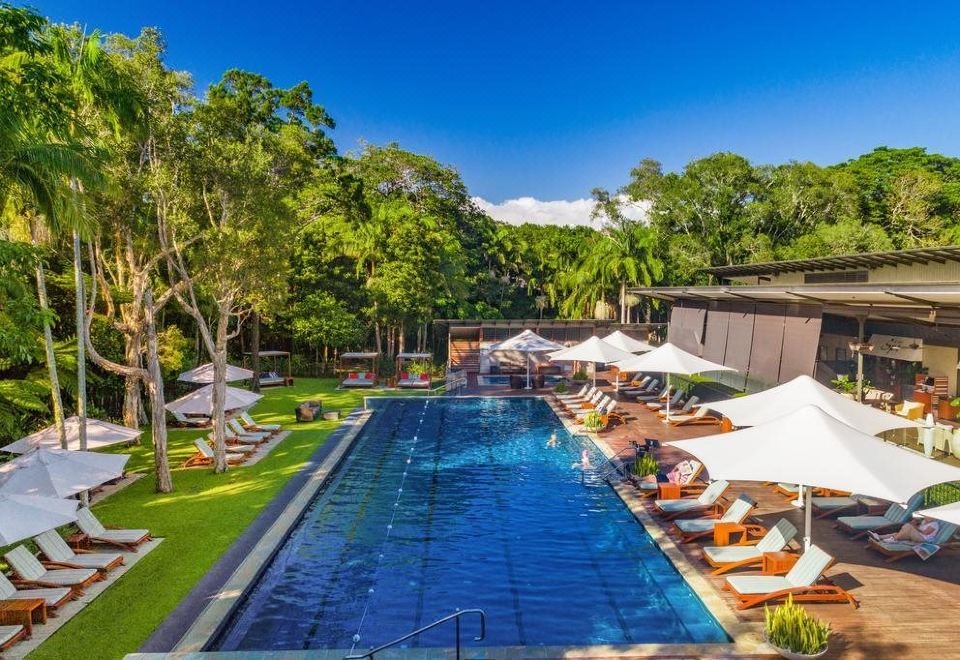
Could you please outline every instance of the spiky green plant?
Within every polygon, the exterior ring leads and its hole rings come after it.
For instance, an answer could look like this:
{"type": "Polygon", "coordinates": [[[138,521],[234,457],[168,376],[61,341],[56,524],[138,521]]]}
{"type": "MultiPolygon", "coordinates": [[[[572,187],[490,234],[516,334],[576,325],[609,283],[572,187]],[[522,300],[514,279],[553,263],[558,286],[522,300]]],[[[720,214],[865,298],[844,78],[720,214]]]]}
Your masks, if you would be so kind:
{"type": "Polygon", "coordinates": [[[659,470],[659,465],[657,461],[652,455],[645,453],[638,460],[633,463],[633,473],[640,477],[644,477],[656,474],[659,470]]]}
{"type": "Polygon", "coordinates": [[[590,431],[598,431],[604,428],[605,424],[602,416],[599,412],[593,411],[584,416],[583,424],[586,429],[590,431]]]}
{"type": "Polygon", "coordinates": [[[765,606],[764,611],[766,636],[770,644],[784,650],[806,655],[816,655],[827,647],[831,630],[829,625],[812,616],[801,606],[794,603],[791,595],[785,603],[773,609],[765,606]]]}
{"type": "Polygon", "coordinates": [[[556,384],[554,388],[554,392],[560,394],[566,393],[569,389],[566,383],[561,382],[556,384]]]}

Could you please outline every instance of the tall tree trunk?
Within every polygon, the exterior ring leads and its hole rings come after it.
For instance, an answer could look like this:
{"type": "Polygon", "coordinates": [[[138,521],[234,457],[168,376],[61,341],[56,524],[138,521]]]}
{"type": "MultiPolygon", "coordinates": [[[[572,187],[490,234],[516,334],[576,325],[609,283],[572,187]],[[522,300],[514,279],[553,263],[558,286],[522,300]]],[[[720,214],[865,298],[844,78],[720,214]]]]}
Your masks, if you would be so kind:
{"type": "MultiPolygon", "coordinates": [[[[126,375],[124,379],[124,390],[123,413],[124,425],[134,429],[139,427],[144,416],[140,378],[134,375],[126,375]]],[[[130,334],[125,334],[125,361],[128,366],[135,367],[141,367],[142,336],[140,331],[130,334]]]]}
{"type": "Polygon", "coordinates": [[[405,327],[402,322],[398,327],[397,333],[398,337],[398,353],[403,353],[405,349],[405,327]]]}
{"type": "Polygon", "coordinates": [[[624,324],[628,323],[627,309],[626,294],[626,281],[622,281],[620,287],[620,322],[624,324]]]}
{"type": "Polygon", "coordinates": [[[77,346],[77,369],[78,391],[77,402],[79,449],[84,452],[87,448],[87,431],[86,427],[87,409],[86,374],[85,329],[85,302],[80,239],[79,232],[74,230],[73,237],[74,275],[75,287],[77,346]]]}
{"type": "Polygon", "coordinates": [[[217,324],[212,361],[214,369],[212,399],[212,415],[214,439],[214,473],[224,473],[227,469],[226,452],[225,409],[226,385],[226,352],[230,305],[222,306],[217,324]]]}
{"type": "Polygon", "coordinates": [[[379,321],[375,321],[374,324],[375,348],[376,352],[380,355],[383,351],[383,348],[381,338],[381,329],[379,321]]]}
{"type": "Polygon", "coordinates": [[[156,491],[162,493],[172,492],[174,488],[168,460],[168,449],[163,380],[159,359],[156,323],[156,313],[152,291],[148,288],[144,295],[147,336],[147,367],[150,377],[146,383],[150,401],[156,486],[156,491]]]}
{"type": "Polygon", "coordinates": [[[260,345],[260,316],[255,310],[252,314],[252,320],[250,344],[251,358],[251,366],[254,374],[251,385],[252,392],[260,392],[260,384],[259,380],[260,374],[260,361],[259,357],[260,345]]]}
{"type": "MultiPolygon", "coordinates": [[[[51,389],[51,400],[54,418],[54,423],[56,427],[61,448],[66,450],[68,446],[66,434],[63,406],[51,326],[49,321],[45,319],[43,325],[45,353],[51,389]]],[[[45,313],[49,311],[49,308],[43,264],[38,262],[36,269],[36,274],[38,297],[41,310],[45,313]]]]}

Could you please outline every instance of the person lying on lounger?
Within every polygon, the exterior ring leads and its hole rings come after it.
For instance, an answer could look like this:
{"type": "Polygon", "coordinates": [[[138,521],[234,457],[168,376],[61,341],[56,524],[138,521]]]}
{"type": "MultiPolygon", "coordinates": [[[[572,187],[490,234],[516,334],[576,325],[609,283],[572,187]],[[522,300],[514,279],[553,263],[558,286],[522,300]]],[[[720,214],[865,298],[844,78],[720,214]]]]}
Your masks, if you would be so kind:
{"type": "Polygon", "coordinates": [[[918,543],[924,543],[929,542],[935,539],[940,529],[939,521],[929,518],[916,521],[911,521],[904,524],[898,532],[891,534],[881,535],[871,532],[870,534],[875,540],[886,542],[908,541],[918,543]]]}

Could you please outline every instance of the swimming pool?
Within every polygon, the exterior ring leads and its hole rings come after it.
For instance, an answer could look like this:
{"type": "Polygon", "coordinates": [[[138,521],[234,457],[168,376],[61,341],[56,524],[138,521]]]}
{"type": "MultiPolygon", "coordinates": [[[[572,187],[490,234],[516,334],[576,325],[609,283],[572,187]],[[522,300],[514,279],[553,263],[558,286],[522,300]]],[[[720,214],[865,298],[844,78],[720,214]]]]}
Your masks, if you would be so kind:
{"type": "MultiPolygon", "coordinates": [[[[506,386],[510,384],[511,380],[511,375],[481,375],[477,375],[477,382],[479,386],[506,386]]],[[[562,375],[552,374],[544,375],[544,381],[549,388],[561,382],[566,382],[566,377],[562,375]]],[[[525,374],[517,374],[521,378],[525,378],[525,374]]],[[[531,383],[536,376],[531,374],[531,383]]]]}
{"type": "MultiPolygon", "coordinates": [[[[389,399],[372,402],[375,411],[327,488],[317,497],[217,641],[219,650],[365,649],[400,636],[458,609],[483,608],[488,616],[485,646],[728,642],[728,636],[613,491],[596,474],[571,468],[584,448],[598,465],[603,457],[588,439],[570,436],[544,401],[529,397],[499,398],[389,399]],[[546,447],[546,438],[556,431],[560,446],[546,447]]],[[[423,635],[410,645],[450,646],[453,633],[448,626],[423,635]]],[[[464,620],[464,639],[473,637],[475,622],[464,620]]]]}

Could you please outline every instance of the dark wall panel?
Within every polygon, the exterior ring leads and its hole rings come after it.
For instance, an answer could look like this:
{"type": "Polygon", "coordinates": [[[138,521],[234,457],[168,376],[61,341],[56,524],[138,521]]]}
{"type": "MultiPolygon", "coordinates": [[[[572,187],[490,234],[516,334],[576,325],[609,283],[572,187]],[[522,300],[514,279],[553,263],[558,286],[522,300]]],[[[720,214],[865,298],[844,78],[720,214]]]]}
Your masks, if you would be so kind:
{"type": "Polygon", "coordinates": [[[705,335],[703,345],[703,358],[724,365],[730,313],[727,305],[723,303],[713,303],[707,311],[705,335]]]}
{"type": "Polygon", "coordinates": [[[731,303],[728,322],[728,327],[724,365],[737,370],[741,376],[745,376],[749,365],[755,313],[755,304],[749,303],[731,303]]]}
{"type": "Polygon", "coordinates": [[[675,304],[671,311],[668,340],[675,345],[695,355],[700,355],[702,348],[706,310],[705,305],[692,305],[685,303],[683,305],[675,304]]]}
{"type": "Polygon", "coordinates": [[[822,321],[822,308],[816,305],[798,305],[786,305],[784,324],[783,347],[778,381],[784,383],[800,375],[814,376],[822,321]]]}
{"type": "Polygon", "coordinates": [[[782,350],[784,343],[784,322],[785,306],[781,304],[757,303],[756,308],[749,366],[749,377],[751,381],[763,383],[771,386],[778,384],[782,350]]]}

